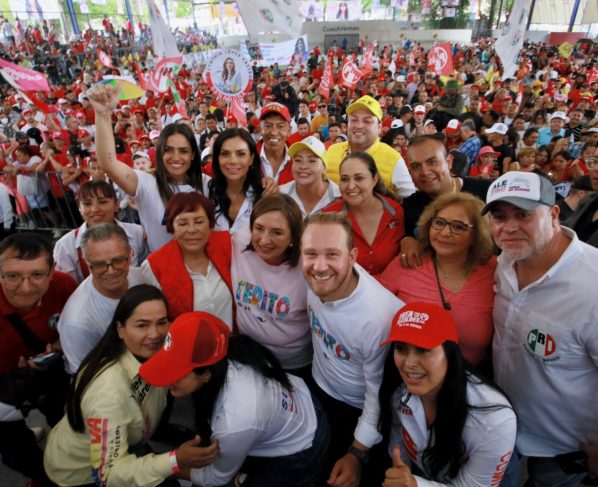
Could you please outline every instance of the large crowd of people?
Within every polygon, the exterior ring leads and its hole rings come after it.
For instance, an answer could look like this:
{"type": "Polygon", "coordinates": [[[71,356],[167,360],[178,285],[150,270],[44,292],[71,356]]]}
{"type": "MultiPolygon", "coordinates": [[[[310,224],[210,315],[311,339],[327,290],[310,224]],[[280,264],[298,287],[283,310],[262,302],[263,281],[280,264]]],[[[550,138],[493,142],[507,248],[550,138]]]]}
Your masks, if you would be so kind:
{"type": "MultiPolygon", "coordinates": [[[[60,70],[34,60],[60,56],[61,49],[46,25],[0,29],[5,58],[47,71],[50,93],[21,93],[8,84],[0,86],[0,453],[3,464],[31,479],[32,486],[169,486],[185,479],[202,486],[464,487],[519,486],[521,461],[525,461],[529,487],[577,486],[598,478],[598,322],[598,301],[592,286],[598,269],[598,46],[580,42],[566,60],[555,46],[525,42],[515,76],[505,79],[491,39],[453,46],[454,74],[440,78],[427,67],[426,49],[408,40],[374,49],[372,68],[352,90],[333,82],[328,93],[319,86],[330,57],[336,71],[345,56],[354,55],[359,64],[368,47],[364,41],[350,52],[312,50],[305,65],[293,61],[288,68],[253,66],[255,82],[245,97],[246,124],[210,91],[201,66],[184,66],[172,74],[185,111],[170,91],[122,101],[119,85],[93,84],[103,75],[90,49],[102,48],[115,59],[109,73],[138,73],[151,65],[146,48],[138,59],[115,55],[135,38],[106,25],[103,35],[88,30],[62,57],[60,70]],[[39,428],[30,428],[24,420],[33,408],[44,414],[50,429],[43,449],[39,428]],[[176,411],[183,398],[190,398],[193,429],[176,423],[176,411]]],[[[182,39],[197,44],[216,41],[195,32],[182,39]]],[[[144,40],[152,34],[138,26],[144,40]]]]}

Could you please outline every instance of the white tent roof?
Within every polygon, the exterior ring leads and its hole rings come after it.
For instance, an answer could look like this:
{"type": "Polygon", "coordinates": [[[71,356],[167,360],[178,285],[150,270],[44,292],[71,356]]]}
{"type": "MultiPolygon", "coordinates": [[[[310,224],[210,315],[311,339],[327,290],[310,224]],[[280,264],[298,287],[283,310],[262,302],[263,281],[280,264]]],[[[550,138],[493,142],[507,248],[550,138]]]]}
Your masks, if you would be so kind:
{"type": "MultiPolygon", "coordinates": [[[[536,0],[532,17],[532,23],[537,24],[569,24],[573,11],[575,0],[536,0]]],[[[587,23],[598,22],[598,0],[581,0],[576,20],[577,23],[587,23]],[[594,20],[585,20],[585,16],[584,11],[594,12],[594,20]],[[584,14],[584,19],[582,20],[582,14],[584,14]]]]}

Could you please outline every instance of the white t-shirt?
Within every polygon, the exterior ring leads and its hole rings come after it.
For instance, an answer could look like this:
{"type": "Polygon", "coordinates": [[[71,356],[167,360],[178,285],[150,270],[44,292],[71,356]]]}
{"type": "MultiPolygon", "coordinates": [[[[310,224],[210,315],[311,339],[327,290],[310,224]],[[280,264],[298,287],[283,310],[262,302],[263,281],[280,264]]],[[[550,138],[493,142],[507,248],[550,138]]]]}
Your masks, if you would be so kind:
{"type": "MultiPolygon", "coordinates": [[[[470,379],[467,384],[467,403],[472,406],[466,419],[462,435],[467,460],[458,471],[457,476],[448,483],[431,481],[419,476],[415,476],[418,487],[448,486],[459,487],[485,487],[499,485],[513,451],[517,429],[517,419],[506,398],[497,391],[486,385],[474,382],[470,379]]],[[[409,466],[415,464],[422,472],[426,471],[422,459],[422,455],[427,447],[433,443],[420,396],[411,395],[403,385],[392,395],[392,425],[388,453],[392,455],[395,445],[399,444],[403,462],[409,466]]]]}
{"type": "MultiPolygon", "coordinates": [[[[137,204],[140,221],[146,233],[150,252],[156,250],[171,240],[171,236],[166,232],[166,225],[165,206],[160,196],[156,179],[154,175],[138,170],[134,170],[138,178],[138,184],[136,193],[133,197],[137,204]]],[[[174,193],[183,192],[191,192],[196,190],[193,187],[187,184],[173,186],[174,193]]],[[[203,191],[207,196],[207,182],[208,178],[204,174],[203,179],[203,191]]]]}
{"type": "MultiPolygon", "coordinates": [[[[203,274],[191,271],[187,268],[193,284],[193,311],[205,311],[218,317],[228,325],[232,331],[233,325],[232,298],[229,288],[221,277],[216,268],[209,261],[207,274],[204,276],[203,274]]],[[[149,261],[146,260],[140,267],[145,277],[147,283],[162,289],[151,268],[149,261]]]]}
{"type": "Polygon", "coordinates": [[[304,218],[319,212],[337,198],[340,197],[340,191],[338,185],[332,181],[328,179],[328,188],[318,203],[313,208],[309,214],[306,211],[302,201],[297,193],[297,183],[293,181],[284,184],[279,187],[281,193],[290,195],[298,205],[304,218]]]}
{"type": "Polygon", "coordinates": [[[212,440],[219,441],[219,452],[214,463],[204,468],[191,470],[191,480],[195,484],[207,487],[225,485],[237,473],[247,456],[264,457],[278,457],[290,455],[306,450],[312,446],[317,426],[317,419],[310,392],[302,379],[289,374],[293,392],[288,390],[272,379],[266,379],[248,366],[229,361],[227,376],[223,387],[216,401],[210,423],[213,431],[212,440]]]}
{"type": "Polygon", "coordinates": [[[232,225],[218,206],[215,209],[216,222],[213,231],[228,231],[232,235],[240,229],[244,228],[249,226],[251,213],[253,209],[255,198],[253,191],[249,189],[243,202],[232,225]]]}
{"type": "Polygon", "coordinates": [[[318,386],[331,396],[356,408],[363,409],[355,430],[355,438],[368,448],[380,442],[382,438],[378,430],[379,412],[378,390],[382,379],[385,358],[389,347],[380,347],[381,343],[388,338],[392,320],[395,314],[405,303],[388,291],[360,266],[356,264],[354,268],[359,277],[358,285],[350,296],[334,301],[324,303],[308,288],[308,313],[311,325],[314,352],[312,374],[318,386]]]}
{"type": "Polygon", "coordinates": [[[8,190],[4,184],[0,184],[0,222],[5,230],[10,230],[15,218],[14,211],[10,200],[10,196],[8,190]]]}
{"type": "MultiPolygon", "coordinates": [[[[85,222],[79,227],[78,231],[72,230],[57,241],[54,248],[54,258],[56,265],[56,270],[69,274],[76,282],[81,283],[85,278],[81,269],[78,250],[80,246],[82,236],[87,230],[87,225],[85,222]]],[[[147,244],[142,226],[137,224],[126,223],[115,220],[115,223],[123,229],[126,234],[133,253],[132,263],[139,266],[147,253],[147,244]]]]}
{"type": "Polygon", "coordinates": [[[233,252],[231,275],[233,288],[235,295],[237,324],[240,333],[248,335],[269,349],[279,359],[284,369],[296,369],[309,365],[312,359],[312,348],[310,328],[307,313],[307,287],[300,264],[292,268],[287,263],[277,266],[271,265],[262,260],[255,251],[245,250],[251,239],[250,229],[246,226],[232,236],[233,252]]]}
{"type": "MultiPolygon", "coordinates": [[[[59,320],[57,328],[59,333],[61,345],[64,353],[67,373],[74,374],[78,369],[81,362],[102,338],[112,319],[119,300],[107,297],[98,292],[92,282],[93,276],[91,275],[84,280],[70,297],[64,307],[59,320]]],[[[140,268],[131,266],[129,270],[128,278],[129,288],[146,282],[140,268]]]]}

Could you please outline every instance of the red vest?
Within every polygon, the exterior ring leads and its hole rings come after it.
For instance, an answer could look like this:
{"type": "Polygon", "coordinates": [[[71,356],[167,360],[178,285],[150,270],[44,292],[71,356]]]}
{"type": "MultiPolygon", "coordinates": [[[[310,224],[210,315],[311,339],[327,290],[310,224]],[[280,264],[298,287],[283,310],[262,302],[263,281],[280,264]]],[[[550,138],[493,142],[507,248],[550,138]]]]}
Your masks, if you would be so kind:
{"type": "MultiPolygon", "coordinates": [[[[173,320],[182,313],[193,311],[193,282],[184,264],[183,256],[178,243],[172,240],[159,249],[151,253],[147,258],[153,273],[158,281],[167,300],[169,309],[169,320],[173,320]]],[[[229,231],[217,231],[211,233],[206,249],[206,254],[233,295],[230,269],[232,257],[232,249],[229,231]]]]}

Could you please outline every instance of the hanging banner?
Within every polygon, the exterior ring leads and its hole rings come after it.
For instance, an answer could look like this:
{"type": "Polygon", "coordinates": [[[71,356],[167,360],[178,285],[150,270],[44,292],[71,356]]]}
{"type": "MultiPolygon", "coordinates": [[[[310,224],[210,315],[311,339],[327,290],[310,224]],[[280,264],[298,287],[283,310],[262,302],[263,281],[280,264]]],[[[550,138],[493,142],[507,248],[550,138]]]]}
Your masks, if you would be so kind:
{"type": "Polygon", "coordinates": [[[290,38],[295,38],[300,36],[303,19],[300,15],[299,0],[270,1],[272,0],[237,0],[237,6],[245,24],[248,33],[250,38],[257,38],[259,34],[266,33],[281,32],[287,34],[290,38]]]}
{"type": "Polygon", "coordinates": [[[236,97],[243,97],[246,92],[249,91],[253,83],[253,72],[249,60],[241,55],[239,51],[231,49],[220,49],[215,51],[214,55],[209,60],[206,67],[206,80],[212,91],[217,97],[229,101],[236,97]]]}
{"type": "MultiPolygon", "coordinates": [[[[289,65],[293,56],[301,58],[302,62],[307,57],[308,47],[307,34],[284,42],[268,44],[264,43],[259,43],[259,51],[262,57],[257,60],[259,66],[270,66],[277,62],[280,65],[289,65]]],[[[246,43],[242,42],[240,45],[240,51],[245,58],[253,59],[246,43]]]]}
{"type": "Polygon", "coordinates": [[[526,24],[528,17],[527,0],[520,0],[515,3],[509,16],[509,20],[504,26],[495,44],[495,50],[498,55],[503,66],[503,71],[502,75],[503,79],[509,78],[513,77],[519,65],[519,54],[524,41],[524,36],[526,29],[526,24]]]}

